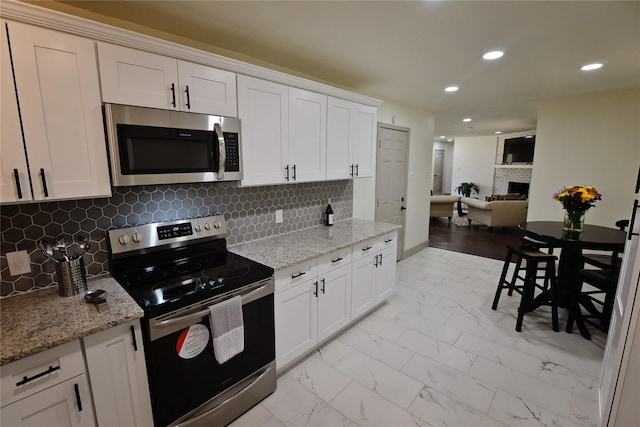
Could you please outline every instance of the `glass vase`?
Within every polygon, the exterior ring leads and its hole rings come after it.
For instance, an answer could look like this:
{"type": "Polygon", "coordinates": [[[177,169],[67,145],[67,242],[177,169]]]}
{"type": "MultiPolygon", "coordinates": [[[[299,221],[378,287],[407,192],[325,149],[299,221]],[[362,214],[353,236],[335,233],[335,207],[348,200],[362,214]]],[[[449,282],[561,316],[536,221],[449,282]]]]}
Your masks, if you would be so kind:
{"type": "Polygon", "coordinates": [[[568,238],[578,238],[583,229],[585,216],[586,211],[580,210],[571,211],[569,210],[565,210],[564,220],[563,225],[563,229],[568,238]]]}

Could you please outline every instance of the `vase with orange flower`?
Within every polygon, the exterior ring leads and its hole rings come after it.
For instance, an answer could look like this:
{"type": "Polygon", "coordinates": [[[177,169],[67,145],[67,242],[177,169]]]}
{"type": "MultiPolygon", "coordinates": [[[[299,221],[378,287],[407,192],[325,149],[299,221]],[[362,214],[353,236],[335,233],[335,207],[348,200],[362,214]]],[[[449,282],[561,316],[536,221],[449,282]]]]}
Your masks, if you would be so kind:
{"type": "Polygon", "coordinates": [[[565,211],[563,228],[569,238],[578,238],[583,228],[585,215],[587,210],[594,206],[596,201],[601,200],[601,195],[594,187],[588,186],[567,186],[560,189],[553,194],[553,198],[561,203],[565,211]]]}

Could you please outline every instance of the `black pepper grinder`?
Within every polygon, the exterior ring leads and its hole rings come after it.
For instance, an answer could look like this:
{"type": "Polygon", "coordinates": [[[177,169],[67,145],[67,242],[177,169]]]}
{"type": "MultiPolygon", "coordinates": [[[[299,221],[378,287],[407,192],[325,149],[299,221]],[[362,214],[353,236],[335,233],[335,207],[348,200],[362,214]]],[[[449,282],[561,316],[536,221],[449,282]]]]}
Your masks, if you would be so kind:
{"type": "Polygon", "coordinates": [[[331,199],[328,199],[328,204],[326,208],[324,218],[325,216],[325,226],[329,226],[333,225],[334,221],[334,215],[333,210],[331,206],[331,199]]]}

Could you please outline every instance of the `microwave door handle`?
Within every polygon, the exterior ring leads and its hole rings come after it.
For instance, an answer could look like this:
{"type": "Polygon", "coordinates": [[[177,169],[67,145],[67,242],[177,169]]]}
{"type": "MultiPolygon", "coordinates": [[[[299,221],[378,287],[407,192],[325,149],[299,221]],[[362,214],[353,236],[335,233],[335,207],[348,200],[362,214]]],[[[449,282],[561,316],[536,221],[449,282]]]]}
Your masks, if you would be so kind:
{"type": "Polygon", "coordinates": [[[214,130],[216,134],[218,139],[219,151],[219,168],[217,172],[217,178],[221,181],[224,177],[224,173],[226,166],[226,149],[224,137],[220,124],[216,123],[214,125],[214,130]]]}

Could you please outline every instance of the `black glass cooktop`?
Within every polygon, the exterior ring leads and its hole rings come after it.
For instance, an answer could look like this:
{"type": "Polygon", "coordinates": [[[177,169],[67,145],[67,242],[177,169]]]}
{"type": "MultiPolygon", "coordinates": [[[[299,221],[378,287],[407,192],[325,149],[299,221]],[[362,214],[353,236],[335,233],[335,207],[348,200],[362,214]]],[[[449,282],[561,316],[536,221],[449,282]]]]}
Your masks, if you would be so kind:
{"type": "Polygon", "coordinates": [[[232,291],[239,288],[271,277],[274,272],[272,268],[243,257],[209,245],[204,244],[155,253],[150,253],[115,263],[113,276],[144,309],[156,311],[164,307],[168,310],[220,294],[232,291]]]}

